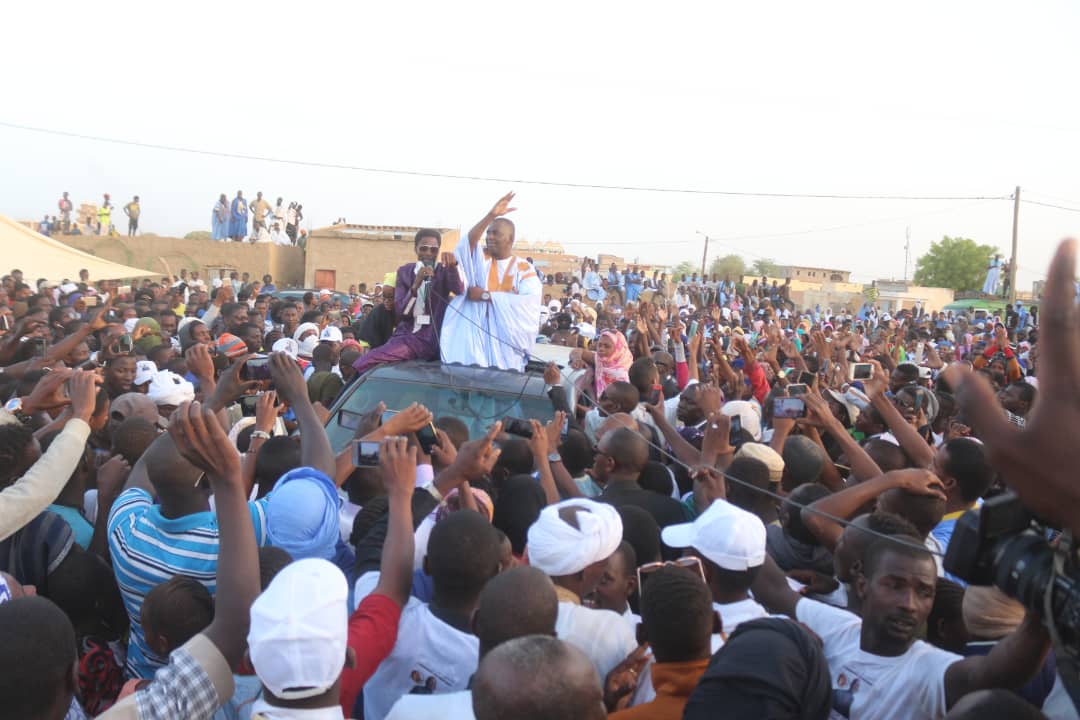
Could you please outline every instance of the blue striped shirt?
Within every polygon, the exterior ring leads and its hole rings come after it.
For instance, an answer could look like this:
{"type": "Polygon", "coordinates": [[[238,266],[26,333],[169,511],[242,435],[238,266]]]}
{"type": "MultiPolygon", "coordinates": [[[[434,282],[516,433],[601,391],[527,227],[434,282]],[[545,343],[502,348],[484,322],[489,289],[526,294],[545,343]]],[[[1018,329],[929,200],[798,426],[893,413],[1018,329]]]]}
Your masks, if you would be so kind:
{"type": "MultiPolygon", "coordinates": [[[[143,600],[152,588],[176,575],[184,575],[199,581],[214,595],[216,588],[219,539],[217,517],[213,512],[205,511],[171,519],[163,517],[147,491],[137,488],[129,488],[119,495],[111,510],[108,525],[108,538],[114,571],[131,624],[126,670],[130,675],[139,678],[151,678],[157,669],[167,664],[167,658],[160,657],[147,646],[139,619],[143,600]]],[[[261,546],[266,544],[264,499],[249,503],[257,543],[261,546]]]]}

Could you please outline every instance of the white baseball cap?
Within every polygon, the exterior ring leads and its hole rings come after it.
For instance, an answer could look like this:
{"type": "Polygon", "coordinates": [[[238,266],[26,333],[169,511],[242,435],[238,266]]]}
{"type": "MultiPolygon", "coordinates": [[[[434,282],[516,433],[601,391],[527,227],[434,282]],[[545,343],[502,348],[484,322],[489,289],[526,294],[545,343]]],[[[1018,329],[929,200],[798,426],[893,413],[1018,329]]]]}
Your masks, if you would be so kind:
{"type": "Polygon", "coordinates": [[[339,343],[343,341],[343,335],[341,329],[335,326],[328,326],[322,330],[319,336],[320,341],[338,342],[339,343]]]}
{"type": "Polygon", "coordinates": [[[766,530],[759,517],[719,498],[691,523],[686,523],[671,525],[663,529],[661,536],[664,543],[673,548],[694,548],[712,562],[722,568],[733,571],[744,571],[763,564],[766,556],[766,530]]]}
{"type": "Polygon", "coordinates": [[[721,413],[732,417],[737,416],[741,418],[742,429],[749,431],[755,442],[761,440],[761,411],[756,402],[736,400],[725,403],[721,408],[721,413]]]}
{"type": "Polygon", "coordinates": [[[272,346],[272,352],[283,352],[295,360],[297,358],[299,351],[299,343],[291,338],[279,338],[272,346]]]}
{"type": "Polygon", "coordinates": [[[290,700],[314,697],[327,691],[341,675],[345,663],[348,631],[347,584],[343,573],[329,561],[318,558],[307,558],[290,563],[277,574],[263,593],[251,605],[248,639],[250,660],[262,684],[277,697],[290,700]]]}

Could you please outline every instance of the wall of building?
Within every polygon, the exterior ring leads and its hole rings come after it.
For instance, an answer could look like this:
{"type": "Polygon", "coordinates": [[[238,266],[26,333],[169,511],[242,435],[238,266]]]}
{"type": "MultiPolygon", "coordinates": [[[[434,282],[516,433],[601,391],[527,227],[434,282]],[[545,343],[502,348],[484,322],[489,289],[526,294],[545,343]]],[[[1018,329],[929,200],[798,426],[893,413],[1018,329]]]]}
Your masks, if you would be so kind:
{"type": "Polygon", "coordinates": [[[238,243],[156,236],[147,234],[133,238],[100,236],[54,236],[57,240],[83,251],[110,261],[161,272],[163,276],[179,274],[180,269],[198,270],[204,279],[221,268],[250,273],[253,278],[260,278],[266,274],[272,275],[278,287],[301,287],[304,280],[304,252],[301,248],[261,244],[238,243]]]}
{"type": "Polygon", "coordinates": [[[913,309],[916,303],[921,301],[923,309],[936,311],[953,302],[955,294],[952,289],[916,286],[903,283],[889,283],[877,282],[878,295],[875,304],[884,312],[896,312],[902,309],[913,309]]]}
{"type": "MultiPolygon", "coordinates": [[[[346,292],[350,286],[366,282],[370,288],[375,282],[382,282],[386,275],[395,273],[400,266],[408,262],[415,262],[414,237],[419,228],[403,226],[357,226],[345,225],[314,230],[308,238],[304,262],[303,279],[304,287],[316,287],[316,275],[325,278],[325,273],[333,272],[335,289],[346,292]]],[[[442,235],[441,252],[453,252],[460,238],[460,229],[439,229],[442,235]]]]}

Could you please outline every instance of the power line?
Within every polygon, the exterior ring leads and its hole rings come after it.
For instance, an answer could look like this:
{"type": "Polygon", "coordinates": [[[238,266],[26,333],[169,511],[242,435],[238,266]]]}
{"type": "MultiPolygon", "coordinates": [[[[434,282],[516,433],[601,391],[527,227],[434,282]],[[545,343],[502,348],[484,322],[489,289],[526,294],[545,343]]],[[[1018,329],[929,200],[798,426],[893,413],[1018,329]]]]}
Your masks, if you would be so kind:
{"type": "Polygon", "coordinates": [[[443,179],[573,188],[739,197],[868,200],[929,201],[983,200],[1000,199],[995,196],[871,195],[848,194],[760,192],[643,186],[615,185],[486,176],[359,166],[337,163],[310,161],[217,151],[91,135],[0,121],[0,127],[63,137],[135,147],[216,157],[328,169],[443,179]]]}
{"type": "Polygon", "coordinates": [[[1021,202],[1024,203],[1040,206],[1054,208],[1067,211],[1080,213],[1080,208],[1076,208],[1055,204],[1021,198],[1021,202]]]}
{"type": "Polygon", "coordinates": [[[1048,194],[1037,191],[1034,191],[1025,189],[1025,194],[1032,194],[1045,199],[1068,204],[1080,206],[1080,200],[1076,200],[1048,194]]]}

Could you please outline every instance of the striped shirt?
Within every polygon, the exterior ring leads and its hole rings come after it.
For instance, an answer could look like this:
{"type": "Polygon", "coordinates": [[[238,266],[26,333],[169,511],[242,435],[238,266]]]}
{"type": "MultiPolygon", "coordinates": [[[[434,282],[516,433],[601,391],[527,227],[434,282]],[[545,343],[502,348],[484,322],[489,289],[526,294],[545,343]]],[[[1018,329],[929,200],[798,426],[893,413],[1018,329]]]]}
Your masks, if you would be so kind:
{"type": "MultiPolygon", "coordinates": [[[[119,495],[112,508],[108,524],[108,538],[114,571],[131,624],[126,670],[132,677],[149,678],[168,661],[158,656],[147,646],[139,618],[143,600],[152,588],[176,575],[184,575],[199,581],[214,595],[216,588],[219,537],[217,517],[213,512],[205,511],[171,519],[162,516],[158,505],[153,504],[151,495],[140,488],[129,488],[119,495]]],[[[249,503],[257,543],[261,546],[266,544],[264,499],[249,503]]]]}

